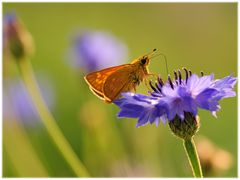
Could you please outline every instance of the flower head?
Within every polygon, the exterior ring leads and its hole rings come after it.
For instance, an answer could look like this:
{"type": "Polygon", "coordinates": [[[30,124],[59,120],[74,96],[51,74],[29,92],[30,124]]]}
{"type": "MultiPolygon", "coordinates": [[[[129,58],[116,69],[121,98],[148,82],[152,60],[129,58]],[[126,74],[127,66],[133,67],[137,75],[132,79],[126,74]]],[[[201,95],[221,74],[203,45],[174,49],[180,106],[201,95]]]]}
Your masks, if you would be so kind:
{"type": "Polygon", "coordinates": [[[172,80],[169,75],[168,80],[165,84],[159,76],[158,81],[154,86],[150,81],[150,85],[153,91],[147,96],[139,94],[129,93],[123,93],[123,98],[116,100],[114,103],[119,106],[122,110],[118,113],[118,117],[139,118],[137,125],[137,127],[148,124],[156,123],[158,125],[160,121],[165,123],[168,121],[170,122],[176,118],[182,121],[188,117],[196,117],[198,113],[198,108],[204,109],[210,111],[214,116],[220,108],[219,101],[224,98],[236,96],[233,89],[235,84],[236,84],[237,78],[230,76],[228,76],[222,79],[215,80],[213,74],[206,76],[203,75],[200,77],[184,68],[184,70],[187,78],[183,79],[180,71],[174,73],[176,79],[172,80]]]}
{"type": "Polygon", "coordinates": [[[14,58],[19,59],[24,57],[25,56],[33,55],[32,54],[34,49],[33,44],[32,36],[31,35],[24,26],[20,19],[13,13],[8,13],[4,16],[3,23],[3,43],[4,49],[8,51],[12,54],[14,58]]]}
{"type": "Polygon", "coordinates": [[[75,37],[74,39],[73,48],[72,46],[71,55],[72,65],[75,67],[81,68],[87,72],[95,71],[98,70],[109,67],[118,65],[122,63],[127,57],[127,46],[122,42],[110,33],[106,32],[96,31],[85,31],[75,37]]]}

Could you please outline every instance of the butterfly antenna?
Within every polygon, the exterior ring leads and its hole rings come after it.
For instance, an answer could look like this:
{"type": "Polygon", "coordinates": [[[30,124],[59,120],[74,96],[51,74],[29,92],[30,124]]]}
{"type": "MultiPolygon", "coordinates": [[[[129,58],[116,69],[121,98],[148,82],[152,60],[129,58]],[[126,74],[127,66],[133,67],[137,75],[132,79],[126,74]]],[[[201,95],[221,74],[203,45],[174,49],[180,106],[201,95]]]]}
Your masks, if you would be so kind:
{"type": "Polygon", "coordinates": [[[167,76],[169,73],[168,66],[167,59],[166,55],[162,53],[158,54],[161,55],[164,57],[166,68],[167,76]]]}
{"type": "Polygon", "coordinates": [[[148,57],[149,55],[151,59],[161,55],[164,57],[166,68],[167,76],[169,73],[167,59],[166,55],[162,53],[156,51],[158,50],[156,48],[151,51],[153,52],[148,53],[148,57]]]}
{"type": "Polygon", "coordinates": [[[148,56],[151,58],[155,55],[156,55],[157,48],[156,50],[156,48],[154,49],[150,52],[145,55],[148,56]]]}

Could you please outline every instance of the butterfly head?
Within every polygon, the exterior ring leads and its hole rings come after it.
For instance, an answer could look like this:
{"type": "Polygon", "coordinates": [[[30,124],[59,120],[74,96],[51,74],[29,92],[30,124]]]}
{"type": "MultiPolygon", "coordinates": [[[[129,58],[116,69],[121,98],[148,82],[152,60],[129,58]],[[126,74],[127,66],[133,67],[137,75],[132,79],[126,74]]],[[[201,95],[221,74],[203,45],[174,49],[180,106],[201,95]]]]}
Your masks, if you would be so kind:
{"type": "Polygon", "coordinates": [[[150,59],[151,59],[156,56],[153,55],[156,55],[156,50],[158,49],[153,49],[153,51],[149,53],[138,58],[131,63],[134,64],[138,64],[140,66],[145,67],[149,65],[150,61],[150,59]]]}
{"type": "Polygon", "coordinates": [[[149,64],[150,60],[148,56],[142,56],[142,57],[138,59],[138,62],[140,66],[147,66],[149,64]]]}

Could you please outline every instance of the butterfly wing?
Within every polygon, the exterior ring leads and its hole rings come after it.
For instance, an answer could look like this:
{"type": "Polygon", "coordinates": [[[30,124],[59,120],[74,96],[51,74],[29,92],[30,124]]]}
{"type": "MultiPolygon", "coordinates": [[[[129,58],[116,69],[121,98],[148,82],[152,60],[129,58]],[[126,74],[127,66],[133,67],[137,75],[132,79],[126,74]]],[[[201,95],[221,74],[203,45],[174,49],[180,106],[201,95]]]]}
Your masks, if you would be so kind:
{"type": "Polygon", "coordinates": [[[95,94],[100,97],[103,96],[103,85],[108,77],[113,73],[118,70],[125,66],[126,65],[122,65],[118,66],[112,67],[109,68],[94,72],[90,73],[84,77],[85,81],[87,82],[90,87],[90,88],[93,92],[95,94]]]}
{"type": "Polygon", "coordinates": [[[131,64],[128,65],[116,71],[109,76],[105,81],[103,88],[103,93],[104,97],[107,102],[111,102],[120,96],[121,92],[124,92],[132,90],[134,87],[134,85],[132,77],[134,73],[134,69],[131,64]]]}

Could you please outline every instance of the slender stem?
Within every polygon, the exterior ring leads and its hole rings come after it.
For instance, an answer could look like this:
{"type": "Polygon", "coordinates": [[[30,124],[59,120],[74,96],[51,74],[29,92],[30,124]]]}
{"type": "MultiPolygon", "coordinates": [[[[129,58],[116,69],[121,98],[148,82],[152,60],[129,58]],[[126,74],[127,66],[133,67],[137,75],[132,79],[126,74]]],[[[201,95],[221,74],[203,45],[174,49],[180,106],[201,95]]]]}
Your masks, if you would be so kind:
{"type": "Polygon", "coordinates": [[[23,79],[26,87],[31,97],[33,102],[42,121],[46,128],[46,129],[53,141],[60,151],[65,159],[71,167],[75,174],[79,177],[85,177],[89,176],[89,174],[84,166],[78,158],[65,137],[64,136],[57,124],[54,118],[48,109],[42,97],[38,86],[29,59],[19,59],[18,61],[18,65],[23,79]]]}
{"type": "Polygon", "coordinates": [[[188,157],[189,162],[193,172],[194,177],[203,177],[202,172],[202,171],[199,159],[195,145],[194,141],[192,140],[194,139],[189,139],[191,140],[184,140],[184,146],[186,153],[188,157]]]}

